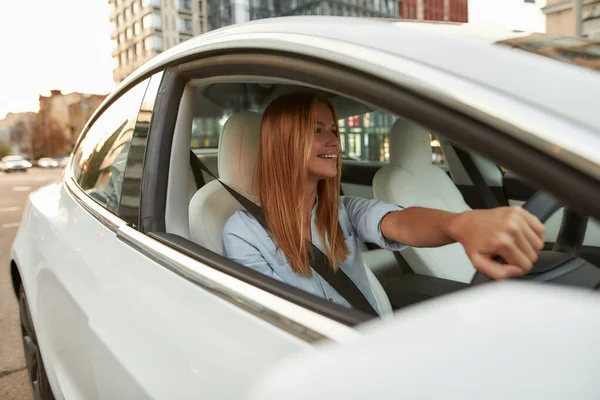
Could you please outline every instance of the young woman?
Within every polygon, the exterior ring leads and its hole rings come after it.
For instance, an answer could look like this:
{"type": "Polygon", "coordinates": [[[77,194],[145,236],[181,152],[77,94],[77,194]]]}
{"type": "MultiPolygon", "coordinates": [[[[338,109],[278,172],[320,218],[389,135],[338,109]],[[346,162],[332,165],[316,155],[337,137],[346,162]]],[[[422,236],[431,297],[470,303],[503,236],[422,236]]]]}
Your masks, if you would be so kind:
{"type": "Polygon", "coordinates": [[[309,240],[327,256],[333,269],[343,270],[377,311],[376,303],[359,253],[357,240],[374,243],[383,248],[395,251],[407,246],[420,247],[434,247],[460,241],[476,269],[497,280],[524,274],[530,269],[544,243],[544,227],[538,219],[519,207],[503,207],[490,210],[473,210],[457,214],[438,210],[415,207],[405,208],[373,200],[340,196],[341,148],[335,111],[330,102],[311,93],[294,93],[277,98],[265,110],[262,121],[256,171],[257,194],[268,226],[268,232],[248,211],[237,211],[226,223],[223,233],[223,255],[252,269],[318,296],[349,307],[349,303],[312,269],[309,263],[309,240]],[[493,259],[500,255],[508,264],[501,264],[493,259]]]}

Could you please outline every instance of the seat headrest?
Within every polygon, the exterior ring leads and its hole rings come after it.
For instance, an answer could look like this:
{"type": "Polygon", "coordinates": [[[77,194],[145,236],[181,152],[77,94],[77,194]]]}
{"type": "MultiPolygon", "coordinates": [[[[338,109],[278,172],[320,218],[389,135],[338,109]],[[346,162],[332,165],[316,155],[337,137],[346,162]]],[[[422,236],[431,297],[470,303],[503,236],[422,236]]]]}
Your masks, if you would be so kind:
{"type": "Polygon", "coordinates": [[[425,171],[432,166],[432,155],[429,131],[414,123],[401,117],[400,116],[391,128],[390,143],[390,164],[403,168],[414,174],[425,171]]]}
{"type": "Polygon", "coordinates": [[[259,142],[261,119],[261,114],[254,112],[241,112],[231,115],[224,126],[219,140],[218,155],[218,164],[219,176],[222,181],[249,197],[254,194],[253,180],[259,142]]]}

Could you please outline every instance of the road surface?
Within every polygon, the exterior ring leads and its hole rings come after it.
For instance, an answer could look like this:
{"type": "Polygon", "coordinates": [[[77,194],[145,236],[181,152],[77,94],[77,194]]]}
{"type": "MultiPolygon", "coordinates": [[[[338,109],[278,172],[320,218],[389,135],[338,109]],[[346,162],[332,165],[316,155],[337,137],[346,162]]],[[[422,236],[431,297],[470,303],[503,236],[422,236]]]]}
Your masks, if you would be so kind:
{"type": "Polygon", "coordinates": [[[12,288],[10,276],[10,249],[19,225],[26,200],[29,193],[34,190],[58,179],[62,173],[62,169],[48,170],[33,168],[25,173],[20,172],[8,173],[0,172],[0,400],[30,400],[32,397],[29,385],[21,343],[18,304],[12,288]]]}

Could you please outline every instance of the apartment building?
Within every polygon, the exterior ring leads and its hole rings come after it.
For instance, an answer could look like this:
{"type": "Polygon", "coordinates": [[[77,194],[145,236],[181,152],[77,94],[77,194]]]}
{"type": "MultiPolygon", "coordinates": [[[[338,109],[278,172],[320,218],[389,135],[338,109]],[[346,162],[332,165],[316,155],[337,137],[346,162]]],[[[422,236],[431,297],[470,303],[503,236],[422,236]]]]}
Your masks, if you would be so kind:
{"type": "Polygon", "coordinates": [[[207,30],[206,12],[206,0],[109,0],[110,12],[110,18],[113,28],[111,35],[113,43],[113,78],[116,83],[120,82],[143,63],[159,53],[207,30]]]}
{"type": "Polygon", "coordinates": [[[265,18],[283,16],[310,15],[350,16],[359,17],[399,17],[399,5],[397,0],[206,0],[207,4],[206,12],[209,30],[220,28],[227,25],[265,18]]]}
{"type": "Polygon", "coordinates": [[[547,32],[554,35],[579,36],[585,37],[596,40],[600,40],[600,0],[547,0],[547,5],[542,9],[546,16],[546,20],[547,32]]]}
{"type": "Polygon", "coordinates": [[[117,84],[137,68],[152,57],[169,48],[192,37],[208,31],[241,22],[270,17],[296,15],[340,15],[364,17],[397,17],[399,13],[398,0],[175,0],[109,0],[110,18],[113,28],[111,36],[113,43],[113,79],[117,84]]]}
{"type": "Polygon", "coordinates": [[[404,19],[432,21],[469,22],[468,13],[469,5],[467,0],[400,0],[400,16],[404,19]]]}

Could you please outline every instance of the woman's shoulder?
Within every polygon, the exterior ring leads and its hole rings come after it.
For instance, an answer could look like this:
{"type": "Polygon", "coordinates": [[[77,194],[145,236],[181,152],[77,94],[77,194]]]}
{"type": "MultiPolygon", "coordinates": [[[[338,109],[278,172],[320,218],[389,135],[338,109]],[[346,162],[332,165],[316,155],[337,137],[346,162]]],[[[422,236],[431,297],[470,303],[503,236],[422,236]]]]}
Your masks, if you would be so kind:
{"type": "Polygon", "coordinates": [[[223,231],[223,235],[234,234],[241,237],[244,233],[251,234],[256,234],[257,229],[262,229],[258,221],[247,210],[241,209],[236,211],[229,217],[224,226],[223,231]]]}

